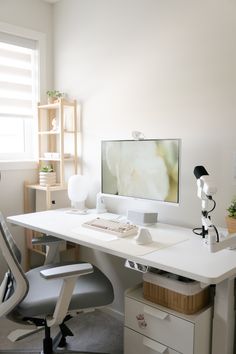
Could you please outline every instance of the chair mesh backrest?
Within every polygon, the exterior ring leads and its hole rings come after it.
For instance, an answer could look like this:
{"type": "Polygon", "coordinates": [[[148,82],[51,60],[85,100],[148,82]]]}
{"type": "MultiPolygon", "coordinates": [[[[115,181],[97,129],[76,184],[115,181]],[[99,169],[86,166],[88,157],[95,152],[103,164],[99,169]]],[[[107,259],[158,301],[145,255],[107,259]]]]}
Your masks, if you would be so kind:
{"type": "Polygon", "coordinates": [[[1,212],[0,213],[0,228],[3,235],[5,235],[6,238],[11,250],[19,263],[21,263],[21,253],[16,244],[6,224],[3,216],[1,212]]]}
{"type": "Polygon", "coordinates": [[[16,244],[4,220],[2,213],[0,211],[0,241],[1,251],[4,258],[9,268],[5,276],[7,280],[5,287],[5,293],[0,295],[2,297],[1,301],[5,302],[10,298],[15,291],[16,286],[19,288],[23,289],[17,299],[18,302],[25,296],[28,290],[28,282],[22,269],[20,264],[21,260],[21,253],[16,244]]]}

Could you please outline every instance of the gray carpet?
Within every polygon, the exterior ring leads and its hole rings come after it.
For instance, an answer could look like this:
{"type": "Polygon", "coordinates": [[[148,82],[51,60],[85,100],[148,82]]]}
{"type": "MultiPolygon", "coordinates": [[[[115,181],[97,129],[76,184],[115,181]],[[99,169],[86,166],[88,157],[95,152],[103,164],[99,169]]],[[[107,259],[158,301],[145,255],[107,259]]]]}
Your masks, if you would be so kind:
{"type": "MultiPolygon", "coordinates": [[[[78,316],[67,322],[68,327],[72,330],[74,337],[68,337],[68,349],[71,349],[85,351],[95,351],[103,353],[118,354],[123,354],[123,322],[101,311],[96,310],[96,311],[78,316]]],[[[8,340],[7,336],[13,329],[20,328],[16,324],[4,319],[0,319],[0,353],[10,353],[12,349],[19,350],[19,354],[24,349],[27,354],[31,353],[34,354],[38,353],[41,349],[43,336],[43,332],[39,332],[17,342],[13,343],[8,340]]]]}

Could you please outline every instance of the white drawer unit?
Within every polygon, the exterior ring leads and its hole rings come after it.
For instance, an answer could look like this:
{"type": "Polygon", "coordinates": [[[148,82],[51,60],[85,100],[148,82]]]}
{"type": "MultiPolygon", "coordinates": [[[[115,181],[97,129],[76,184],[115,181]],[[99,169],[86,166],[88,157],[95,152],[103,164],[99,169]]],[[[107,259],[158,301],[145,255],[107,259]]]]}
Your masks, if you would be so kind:
{"type": "Polygon", "coordinates": [[[127,291],[125,299],[125,354],[135,354],[139,353],[146,354],[162,353],[201,354],[210,354],[211,322],[211,307],[203,310],[194,315],[185,315],[158,305],[144,299],[142,295],[142,288],[140,287],[135,289],[127,291]],[[132,349],[133,341],[139,342],[139,351],[132,349]]]}
{"type": "Polygon", "coordinates": [[[125,345],[125,353],[140,354],[182,354],[164,345],[160,344],[160,343],[140,334],[128,328],[125,328],[124,337],[125,345]]]}

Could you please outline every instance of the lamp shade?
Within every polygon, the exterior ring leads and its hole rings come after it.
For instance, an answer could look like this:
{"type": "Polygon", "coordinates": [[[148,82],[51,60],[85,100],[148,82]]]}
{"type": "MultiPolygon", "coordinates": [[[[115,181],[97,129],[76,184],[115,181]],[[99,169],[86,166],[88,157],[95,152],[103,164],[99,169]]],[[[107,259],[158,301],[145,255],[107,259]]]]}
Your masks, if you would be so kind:
{"type": "Polygon", "coordinates": [[[86,199],[88,195],[88,181],[86,177],[81,175],[74,175],[69,178],[68,183],[68,196],[71,201],[72,207],[80,209],[85,209],[84,204],[86,199]]]}

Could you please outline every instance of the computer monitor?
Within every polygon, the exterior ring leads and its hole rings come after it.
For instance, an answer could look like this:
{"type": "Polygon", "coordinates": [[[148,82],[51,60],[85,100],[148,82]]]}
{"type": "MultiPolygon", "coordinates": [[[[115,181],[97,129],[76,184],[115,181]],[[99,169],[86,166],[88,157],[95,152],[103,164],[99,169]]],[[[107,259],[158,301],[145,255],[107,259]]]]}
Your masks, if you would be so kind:
{"type": "Polygon", "coordinates": [[[166,202],[179,203],[179,171],[180,149],[180,139],[145,139],[141,140],[117,140],[101,141],[101,193],[109,195],[138,198],[166,202]]]}

